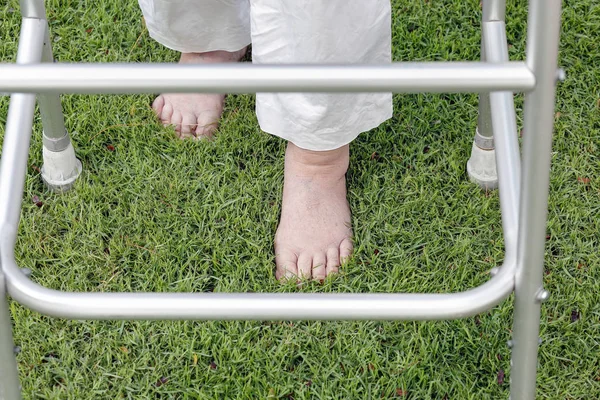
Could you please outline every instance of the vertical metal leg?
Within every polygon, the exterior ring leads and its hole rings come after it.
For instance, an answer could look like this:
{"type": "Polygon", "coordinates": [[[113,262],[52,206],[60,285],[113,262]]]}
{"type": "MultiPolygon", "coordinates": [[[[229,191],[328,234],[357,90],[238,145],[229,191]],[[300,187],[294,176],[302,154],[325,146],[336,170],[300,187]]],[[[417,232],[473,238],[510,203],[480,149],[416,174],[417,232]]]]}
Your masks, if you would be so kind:
{"type": "MultiPolygon", "coordinates": [[[[475,138],[475,142],[480,149],[487,150],[494,150],[493,136],[493,132],[489,93],[481,93],[479,103],[478,125],[475,138]]],[[[482,5],[482,28],[484,23],[490,21],[505,21],[506,0],[483,0],[482,5]]],[[[488,61],[484,36],[482,31],[481,48],[481,61],[488,61]]]]}
{"type": "Polygon", "coordinates": [[[525,136],[523,147],[523,166],[516,280],[511,381],[511,400],[533,400],[535,396],[538,343],[540,316],[540,303],[549,296],[542,286],[550,166],[558,47],[560,26],[561,0],[530,0],[528,24],[527,51],[527,64],[536,75],[536,89],[525,96],[524,121],[525,136]]]}
{"type": "MultiPolygon", "coordinates": [[[[20,215],[30,141],[32,133],[33,119],[36,99],[35,94],[16,93],[11,95],[9,106],[5,133],[0,164],[0,228],[17,229],[20,215]]],[[[18,47],[17,63],[22,64],[39,63],[41,57],[46,25],[44,20],[30,18],[23,18],[18,47]]]]}
{"type": "MultiPolygon", "coordinates": [[[[494,149],[492,119],[489,93],[481,93],[479,97],[479,102],[478,123],[472,148],[471,156],[467,164],[467,171],[470,179],[484,189],[496,189],[498,186],[498,179],[496,169],[496,158],[494,149]]],[[[482,20],[482,24],[488,21],[504,21],[505,18],[506,0],[483,0],[482,20]]],[[[481,61],[487,60],[483,34],[482,31],[481,52],[481,61]]]]}
{"type": "MultiPolygon", "coordinates": [[[[22,196],[26,172],[26,167],[33,122],[33,118],[36,98],[34,94],[18,94],[12,94],[9,107],[0,168],[0,227],[14,230],[18,226],[22,196]]],[[[19,400],[21,397],[12,336],[12,327],[6,297],[6,284],[3,272],[0,268],[0,400],[19,400]]],[[[44,36],[46,27],[45,23],[38,19],[24,18],[19,43],[17,63],[35,63],[40,61],[44,36]]]]}
{"type": "MultiPolygon", "coordinates": [[[[519,213],[521,182],[521,163],[513,96],[513,92],[491,92],[488,97],[492,110],[492,122],[495,139],[495,150],[497,163],[496,167],[498,178],[498,182],[504,237],[507,248],[517,248],[519,220],[519,213]]],[[[508,61],[508,50],[504,21],[488,21],[483,23],[484,40],[485,46],[488,50],[486,55],[488,62],[500,63],[508,61]]],[[[506,252],[505,263],[516,261],[516,252],[506,252]]]]}
{"type": "Polygon", "coordinates": [[[17,367],[14,350],[14,344],[12,336],[12,325],[7,302],[4,278],[0,270],[0,400],[17,400],[21,399],[20,392],[20,386],[17,367]]]}
{"type": "MultiPolygon", "coordinates": [[[[42,178],[44,182],[51,190],[60,191],[65,191],[70,189],[81,172],[82,168],[81,162],[75,156],[74,149],[64,123],[64,117],[59,94],[38,94],[38,101],[42,118],[43,132],[43,155],[42,178]]],[[[40,19],[46,26],[46,30],[42,54],[42,62],[53,63],[53,58],[47,22],[45,18],[40,19]]]]}
{"type": "MultiPolygon", "coordinates": [[[[65,136],[66,131],[64,123],[63,111],[60,101],[59,95],[55,94],[39,94],[38,97],[44,130],[44,134],[48,139],[59,140],[65,136]]],[[[54,61],[50,42],[49,31],[46,30],[42,53],[42,63],[53,63],[54,61]]]]}
{"type": "Polygon", "coordinates": [[[20,0],[20,8],[21,14],[23,18],[32,18],[45,19],[46,17],[44,2],[43,0],[20,0]]]}

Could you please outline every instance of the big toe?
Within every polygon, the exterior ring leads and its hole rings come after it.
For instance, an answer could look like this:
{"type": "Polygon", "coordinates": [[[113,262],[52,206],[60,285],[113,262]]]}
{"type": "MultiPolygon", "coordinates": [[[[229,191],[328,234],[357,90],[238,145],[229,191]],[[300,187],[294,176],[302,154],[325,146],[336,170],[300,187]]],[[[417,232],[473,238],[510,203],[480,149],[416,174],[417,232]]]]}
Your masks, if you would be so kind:
{"type": "Polygon", "coordinates": [[[288,249],[283,249],[281,250],[276,250],[276,279],[282,282],[290,280],[297,280],[298,275],[298,271],[297,267],[298,259],[297,255],[292,251],[288,249]]]}
{"type": "Polygon", "coordinates": [[[157,116],[162,119],[161,117],[162,115],[163,108],[165,104],[165,100],[163,95],[159,95],[152,103],[152,107],[157,116]]]}
{"type": "MultiPolygon", "coordinates": [[[[177,124],[173,122],[173,121],[175,113],[173,106],[169,103],[165,103],[162,108],[159,117],[161,121],[164,126],[168,126],[172,124],[177,124]]],[[[181,119],[181,115],[179,112],[177,118],[181,119]]]]}

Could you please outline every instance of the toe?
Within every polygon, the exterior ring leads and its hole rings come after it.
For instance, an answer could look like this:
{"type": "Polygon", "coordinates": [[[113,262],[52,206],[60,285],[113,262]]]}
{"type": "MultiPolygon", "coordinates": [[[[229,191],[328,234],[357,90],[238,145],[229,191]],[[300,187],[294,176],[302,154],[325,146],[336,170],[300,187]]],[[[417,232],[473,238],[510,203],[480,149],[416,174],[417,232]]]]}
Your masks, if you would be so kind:
{"type": "Polygon", "coordinates": [[[353,249],[353,244],[351,239],[350,238],[346,238],[341,242],[340,247],[340,259],[341,263],[345,263],[348,259],[352,253],[353,249]]]}
{"type": "Polygon", "coordinates": [[[159,95],[154,101],[152,105],[152,107],[158,117],[161,118],[162,113],[164,105],[165,105],[165,100],[163,95],[159,95]]]}
{"type": "Polygon", "coordinates": [[[278,252],[276,250],[276,279],[280,281],[295,280],[297,279],[298,272],[297,269],[297,263],[298,259],[295,253],[291,251],[284,251],[278,252]]]}
{"type": "Polygon", "coordinates": [[[312,255],[308,252],[302,252],[298,257],[298,265],[297,263],[298,271],[298,276],[302,279],[310,279],[312,275],[312,255]]]}
{"type": "Polygon", "coordinates": [[[312,278],[315,280],[323,280],[326,276],[326,254],[322,252],[318,252],[313,256],[312,267],[312,278]]]}
{"type": "Polygon", "coordinates": [[[174,127],[175,131],[179,134],[181,131],[181,123],[182,125],[183,116],[181,112],[177,110],[175,110],[172,115],[170,122],[170,124],[174,125],[174,127]]]}
{"type": "Polygon", "coordinates": [[[339,248],[332,247],[327,250],[326,259],[327,257],[326,264],[326,275],[337,273],[339,269],[340,263],[339,248]]]}
{"type": "Polygon", "coordinates": [[[172,106],[169,102],[163,106],[162,111],[160,115],[160,118],[162,122],[165,126],[173,124],[172,120],[173,118],[174,111],[172,106]]]}
{"type": "Polygon", "coordinates": [[[198,116],[197,121],[197,127],[195,131],[197,137],[211,137],[218,126],[218,122],[219,116],[215,115],[211,112],[205,112],[198,116]]]}
{"type": "Polygon", "coordinates": [[[197,120],[193,114],[188,113],[183,115],[182,120],[180,133],[182,138],[190,137],[194,137],[196,135],[192,134],[195,133],[197,120]]]}

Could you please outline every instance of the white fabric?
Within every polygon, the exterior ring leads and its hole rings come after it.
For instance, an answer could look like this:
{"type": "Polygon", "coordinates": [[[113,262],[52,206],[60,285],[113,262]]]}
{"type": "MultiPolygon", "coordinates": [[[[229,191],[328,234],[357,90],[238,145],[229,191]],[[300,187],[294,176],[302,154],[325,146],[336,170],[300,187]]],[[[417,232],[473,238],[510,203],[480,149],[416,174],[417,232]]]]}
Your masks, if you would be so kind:
{"type": "MultiPolygon", "coordinates": [[[[237,51],[251,42],[253,63],[265,64],[302,63],[370,63],[381,64],[391,62],[391,13],[389,0],[138,0],[144,14],[150,35],[165,46],[183,52],[202,52],[214,50],[237,51]]],[[[374,128],[392,116],[392,95],[387,93],[333,94],[318,93],[257,93],[256,110],[259,123],[264,131],[291,141],[301,148],[320,151],[336,149],[354,140],[360,133],[374,128]]]]}
{"type": "Polygon", "coordinates": [[[150,36],[166,47],[182,52],[204,52],[217,50],[236,51],[248,45],[251,41],[250,32],[250,6],[248,0],[139,0],[139,1],[150,36]]]}

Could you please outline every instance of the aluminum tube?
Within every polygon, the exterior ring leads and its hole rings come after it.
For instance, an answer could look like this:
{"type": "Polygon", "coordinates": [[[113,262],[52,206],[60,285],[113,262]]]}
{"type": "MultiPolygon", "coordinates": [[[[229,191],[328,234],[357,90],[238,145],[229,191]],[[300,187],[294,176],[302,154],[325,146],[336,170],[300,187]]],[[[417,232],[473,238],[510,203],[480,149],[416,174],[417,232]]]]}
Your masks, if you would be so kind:
{"type": "Polygon", "coordinates": [[[482,28],[484,41],[484,45],[488,50],[486,54],[486,61],[495,64],[502,64],[508,62],[508,49],[505,30],[505,23],[502,21],[491,21],[483,23],[482,28]]]}
{"type": "Polygon", "coordinates": [[[8,226],[17,227],[19,222],[21,203],[26,173],[26,170],[35,104],[35,95],[29,94],[13,94],[10,100],[4,141],[0,163],[0,227],[8,226]]]}
{"type": "Polygon", "coordinates": [[[504,240],[512,246],[516,247],[518,238],[521,177],[521,164],[513,97],[513,92],[494,92],[489,94],[492,111],[492,118],[494,133],[494,140],[496,151],[496,165],[498,180],[504,240]]]}
{"type": "Polygon", "coordinates": [[[0,270],[0,400],[17,400],[21,399],[20,392],[20,386],[17,367],[14,350],[14,344],[12,334],[12,324],[7,301],[4,276],[0,270]]]}
{"type": "MultiPolygon", "coordinates": [[[[9,64],[12,68],[20,68],[25,67],[26,64],[37,64],[41,62],[44,42],[46,34],[47,24],[46,20],[31,18],[23,18],[21,28],[16,63],[19,65],[9,64]]],[[[2,66],[2,76],[6,67],[2,66]]],[[[22,91],[9,91],[13,93],[18,93],[22,91]]]]}
{"type": "Polygon", "coordinates": [[[424,320],[453,319],[471,316],[487,310],[501,302],[512,292],[514,284],[514,265],[505,264],[491,280],[476,288],[462,293],[444,294],[316,294],[294,293],[281,294],[273,293],[83,293],[63,292],[45,288],[29,280],[17,266],[6,228],[2,228],[2,237],[0,241],[0,252],[2,267],[7,278],[9,295],[19,303],[45,315],[71,319],[177,320],[182,319],[215,320],[424,320]]]}
{"type": "MultiPolygon", "coordinates": [[[[490,101],[488,93],[481,93],[479,101],[478,123],[477,132],[481,138],[476,138],[476,141],[480,148],[491,149],[494,147],[493,142],[493,131],[492,127],[490,101]]],[[[485,23],[491,21],[504,21],[505,18],[506,0],[483,0],[482,9],[482,28],[481,51],[481,61],[488,61],[486,55],[486,50],[488,47],[485,42],[485,32],[483,31],[485,23]]],[[[494,43],[491,44],[493,50],[494,43]]]]}
{"type": "MultiPolygon", "coordinates": [[[[35,94],[28,94],[16,93],[11,96],[8,113],[0,167],[0,226],[17,227],[19,220],[22,195],[26,173],[26,167],[32,130],[35,104],[35,94]]],[[[24,63],[39,62],[41,58],[43,42],[45,31],[45,21],[36,19],[27,19],[23,20],[16,63],[24,63]]]]}
{"type": "MultiPolygon", "coordinates": [[[[504,237],[506,242],[511,242],[511,246],[516,246],[518,234],[518,225],[519,201],[521,177],[521,164],[513,96],[512,92],[490,92],[490,98],[494,136],[494,141],[496,148],[496,162],[499,181],[499,192],[501,204],[504,237]]],[[[492,21],[483,23],[483,32],[485,40],[485,46],[489,49],[488,56],[488,63],[502,63],[508,61],[508,50],[505,29],[505,23],[501,21],[492,21]]]]}
{"type": "MultiPolygon", "coordinates": [[[[39,94],[37,98],[41,114],[44,136],[49,139],[53,146],[50,150],[55,151],[61,151],[68,147],[70,141],[68,137],[64,122],[64,116],[59,94],[55,93],[47,93],[45,94],[39,94]]],[[[53,63],[53,56],[47,27],[46,26],[42,55],[42,62],[47,63],[53,63]]],[[[45,24],[47,24],[44,19],[45,24]]]]}
{"type": "Polygon", "coordinates": [[[21,14],[23,18],[31,18],[44,19],[46,18],[46,14],[43,0],[20,0],[20,8],[21,14]]]}
{"type": "Polygon", "coordinates": [[[491,121],[491,117],[490,92],[479,93],[478,117],[476,134],[481,137],[475,139],[477,145],[481,148],[486,150],[490,150],[494,149],[493,133],[493,129],[491,121]]]}
{"type": "Polygon", "coordinates": [[[527,48],[527,64],[536,75],[537,84],[535,90],[525,97],[524,120],[523,169],[516,278],[511,381],[511,400],[535,400],[537,359],[540,316],[540,304],[547,295],[543,292],[542,281],[543,276],[551,151],[555,101],[555,87],[560,26],[561,0],[530,0],[529,5],[527,48]]]}
{"type": "Polygon", "coordinates": [[[506,0],[482,0],[482,17],[483,21],[505,21],[506,0]]]}
{"type": "Polygon", "coordinates": [[[0,91],[18,92],[112,93],[197,92],[214,93],[299,92],[474,92],[507,90],[514,91],[527,91],[535,86],[534,76],[523,62],[489,65],[477,62],[472,63],[439,62],[435,63],[396,63],[387,65],[271,65],[227,64],[193,65],[153,64],[64,64],[19,66],[4,64],[0,76],[0,91]]]}

